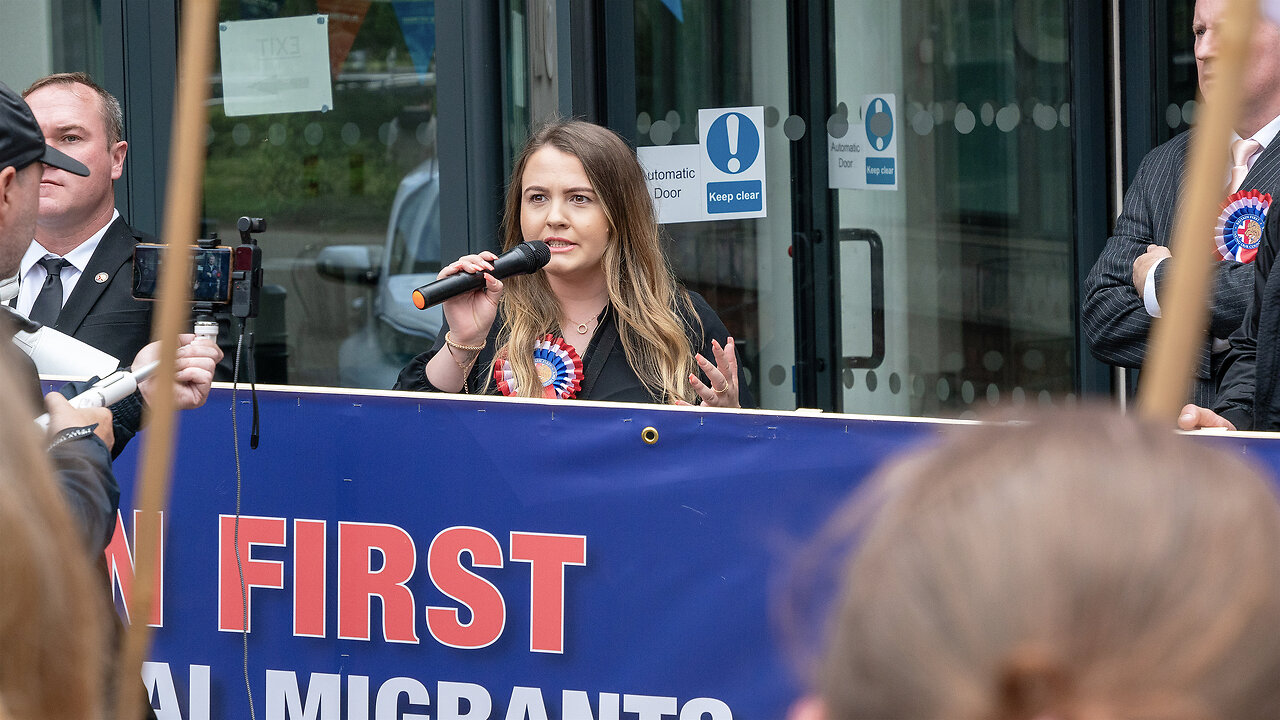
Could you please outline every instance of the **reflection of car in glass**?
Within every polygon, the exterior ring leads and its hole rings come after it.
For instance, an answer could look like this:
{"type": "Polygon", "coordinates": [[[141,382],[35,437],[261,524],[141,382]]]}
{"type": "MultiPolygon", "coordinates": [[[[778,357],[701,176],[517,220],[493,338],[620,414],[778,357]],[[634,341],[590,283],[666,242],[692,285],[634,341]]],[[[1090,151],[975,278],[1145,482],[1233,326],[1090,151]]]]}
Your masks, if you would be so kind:
{"type": "Polygon", "coordinates": [[[440,269],[439,177],[437,160],[431,159],[416,167],[400,183],[393,204],[384,247],[361,245],[330,246],[317,255],[317,269],[324,276],[344,281],[373,286],[372,300],[365,326],[341,343],[338,356],[339,384],[345,387],[387,388],[393,385],[400,370],[412,357],[430,348],[442,325],[443,317],[440,306],[419,311],[413,304],[411,294],[414,289],[435,279],[440,269]]]}

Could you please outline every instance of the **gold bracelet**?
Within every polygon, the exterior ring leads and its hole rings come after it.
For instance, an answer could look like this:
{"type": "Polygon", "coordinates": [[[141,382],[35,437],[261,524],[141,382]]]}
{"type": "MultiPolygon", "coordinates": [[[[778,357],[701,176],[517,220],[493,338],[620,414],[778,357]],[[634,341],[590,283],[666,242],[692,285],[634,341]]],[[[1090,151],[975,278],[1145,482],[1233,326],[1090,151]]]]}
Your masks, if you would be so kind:
{"type": "Polygon", "coordinates": [[[448,348],[450,348],[450,356],[462,373],[463,382],[462,389],[463,394],[469,394],[469,390],[467,382],[471,368],[478,358],[479,352],[487,345],[487,341],[478,346],[469,346],[454,342],[451,338],[451,331],[446,332],[445,341],[448,348]],[[464,352],[475,353],[471,358],[470,362],[465,364],[459,361],[453,354],[452,349],[456,349],[464,352]]]}
{"type": "Polygon", "coordinates": [[[451,335],[451,331],[446,332],[445,341],[448,346],[458,350],[469,352],[479,353],[487,345],[487,341],[477,346],[471,346],[463,345],[452,340],[451,335]]]}

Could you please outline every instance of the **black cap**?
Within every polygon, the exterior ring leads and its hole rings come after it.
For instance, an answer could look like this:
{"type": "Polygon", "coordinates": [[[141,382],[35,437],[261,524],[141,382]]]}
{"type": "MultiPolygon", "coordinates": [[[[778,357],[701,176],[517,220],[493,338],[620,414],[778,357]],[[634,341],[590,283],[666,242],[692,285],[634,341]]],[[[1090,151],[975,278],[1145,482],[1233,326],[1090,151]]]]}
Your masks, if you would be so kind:
{"type": "Polygon", "coordinates": [[[82,176],[87,176],[91,173],[86,166],[56,149],[47,145],[41,130],[31,110],[25,101],[5,84],[0,81],[0,169],[11,166],[21,169],[36,161],[82,176]]]}

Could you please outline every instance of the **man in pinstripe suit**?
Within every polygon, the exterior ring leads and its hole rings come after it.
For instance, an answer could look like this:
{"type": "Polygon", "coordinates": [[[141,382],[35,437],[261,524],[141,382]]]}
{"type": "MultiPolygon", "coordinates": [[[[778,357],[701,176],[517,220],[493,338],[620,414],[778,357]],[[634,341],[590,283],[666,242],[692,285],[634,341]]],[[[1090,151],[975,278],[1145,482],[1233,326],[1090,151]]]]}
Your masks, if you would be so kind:
{"type": "MultiPolygon", "coordinates": [[[[1144,159],[1124,199],[1123,212],[1083,287],[1082,325],[1094,356],[1107,363],[1134,368],[1142,366],[1151,319],[1160,315],[1160,294],[1172,260],[1169,248],[1191,133],[1184,133],[1151,151],[1144,159]]],[[[1280,142],[1273,142],[1280,127],[1280,28],[1264,20],[1256,30],[1242,89],[1243,101],[1234,139],[1254,140],[1256,145],[1237,144],[1249,153],[1236,168],[1224,158],[1224,169],[1243,177],[1238,189],[1280,196],[1280,142]]],[[[1229,257],[1216,263],[1210,333],[1203,349],[1193,396],[1195,404],[1212,408],[1216,394],[1216,375],[1226,354],[1228,336],[1241,325],[1253,287],[1253,266],[1229,257]]],[[[1206,101],[1212,102],[1218,42],[1217,26],[1227,0],[1197,0],[1194,14],[1195,51],[1200,89],[1206,101]]],[[[1205,252],[1214,252],[1214,242],[1206,237],[1205,252]]],[[[1224,171],[1224,187],[1232,189],[1224,171]]]]}

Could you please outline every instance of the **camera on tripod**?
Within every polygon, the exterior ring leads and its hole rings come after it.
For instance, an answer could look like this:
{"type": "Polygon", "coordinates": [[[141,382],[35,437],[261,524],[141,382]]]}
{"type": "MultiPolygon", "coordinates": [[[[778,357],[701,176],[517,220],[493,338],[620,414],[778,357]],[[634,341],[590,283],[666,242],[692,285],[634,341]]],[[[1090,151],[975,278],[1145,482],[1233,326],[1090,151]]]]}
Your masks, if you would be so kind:
{"type": "MultiPolygon", "coordinates": [[[[263,218],[240,217],[237,223],[241,244],[235,247],[220,245],[216,232],[210,238],[197,240],[193,265],[191,302],[198,321],[220,311],[229,311],[232,316],[244,319],[258,317],[263,278],[261,250],[253,233],[265,232],[266,226],[263,218]]],[[[132,294],[136,299],[155,300],[164,244],[139,243],[134,249],[132,294]]]]}

